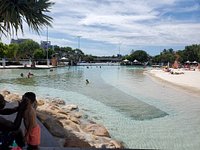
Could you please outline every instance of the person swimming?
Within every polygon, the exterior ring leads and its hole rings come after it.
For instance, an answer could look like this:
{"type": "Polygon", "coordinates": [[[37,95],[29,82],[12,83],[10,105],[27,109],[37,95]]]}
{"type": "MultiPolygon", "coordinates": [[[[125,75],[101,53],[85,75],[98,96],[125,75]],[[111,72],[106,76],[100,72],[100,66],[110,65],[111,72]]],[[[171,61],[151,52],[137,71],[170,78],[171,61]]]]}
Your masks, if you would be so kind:
{"type": "Polygon", "coordinates": [[[24,74],[22,73],[19,75],[22,77],[24,77],[24,74]]]}
{"type": "Polygon", "coordinates": [[[86,84],[89,84],[89,80],[87,78],[86,80],[86,84]]]}
{"type": "Polygon", "coordinates": [[[29,78],[32,76],[34,76],[34,74],[30,72],[29,72],[27,76],[29,78]]]}

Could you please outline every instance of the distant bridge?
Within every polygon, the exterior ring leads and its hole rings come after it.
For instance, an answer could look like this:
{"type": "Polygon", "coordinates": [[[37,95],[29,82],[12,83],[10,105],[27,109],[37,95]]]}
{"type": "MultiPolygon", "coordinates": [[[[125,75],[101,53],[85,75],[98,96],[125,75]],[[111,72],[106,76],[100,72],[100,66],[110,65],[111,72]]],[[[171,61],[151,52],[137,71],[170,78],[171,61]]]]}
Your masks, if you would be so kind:
{"type": "Polygon", "coordinates": [[[98,58],[94,58],[94,62],[121,62],[122,60],[121,56],[119,59],[119,57],[115,58],[109,57],[96,57],[98,58]]]}

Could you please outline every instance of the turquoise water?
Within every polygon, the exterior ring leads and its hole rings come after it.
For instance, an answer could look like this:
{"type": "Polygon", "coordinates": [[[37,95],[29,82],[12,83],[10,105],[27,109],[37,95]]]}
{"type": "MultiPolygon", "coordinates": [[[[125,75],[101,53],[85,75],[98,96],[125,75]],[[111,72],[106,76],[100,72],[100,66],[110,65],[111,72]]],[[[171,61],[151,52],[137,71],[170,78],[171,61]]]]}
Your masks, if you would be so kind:
{"type": "Polygon", "coordinates": [[[28,74],[29,70],[0,70],[0,89],[7,89],[13,92],[22,94],[27,91],[34,91],[38,97],[47,98],[57,98],[65,100],[66,103],[79,105],[80,110],[89,116],[89,118],[107,127],[112,137],[123,142],[127,148],[147,148],[170,149],[200,149],[200,101],[199,96],[192,95],[191,93],[174,88],[172,86],[160,81],[154,81],[144,73],[146,71],[142,68],[110,66],[104,66],[100,68],[94,66],[87,69],[86,67],[81,67],[58,68],[51,72],[48,70],[30,70],[35,76],[31,78],[21,78],[20,73],[28,74]],[[86,85],[85,80],[88,79],[90,83],[86,85]]]}

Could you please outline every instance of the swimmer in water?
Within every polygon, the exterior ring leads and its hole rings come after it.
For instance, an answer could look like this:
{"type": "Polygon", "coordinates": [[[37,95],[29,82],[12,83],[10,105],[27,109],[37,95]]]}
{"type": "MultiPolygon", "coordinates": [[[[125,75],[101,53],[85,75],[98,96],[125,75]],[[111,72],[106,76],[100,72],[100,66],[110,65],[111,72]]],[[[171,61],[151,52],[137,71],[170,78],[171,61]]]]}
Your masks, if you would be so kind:
{"type": "Polygon", "coordinates": [[[87,78],[86,80],[86,84],[89,84],[89,80],[87,78]]]}

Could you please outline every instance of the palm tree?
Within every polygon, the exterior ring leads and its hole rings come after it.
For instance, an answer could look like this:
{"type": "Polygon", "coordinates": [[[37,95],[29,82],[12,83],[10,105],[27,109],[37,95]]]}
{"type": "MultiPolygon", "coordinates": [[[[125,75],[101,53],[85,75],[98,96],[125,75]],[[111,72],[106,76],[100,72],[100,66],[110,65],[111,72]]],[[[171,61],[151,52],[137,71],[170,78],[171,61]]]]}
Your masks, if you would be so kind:
{"type": "Polygon", "coordinates": [[[32,30],[37,32],[39,35],[41,28],[47,26],[51,26],[51,23],[53,19],[49,16],[45,15],[45,13],[49,12],[49,10],[54,3],[53,3],[48,0],[0,0],[0,34],[8,35],[9,34],[11,35],[15,33],[16,35],[19,30],[21,30],[23,34],[23,21],[25,21],[32,30]]]}

